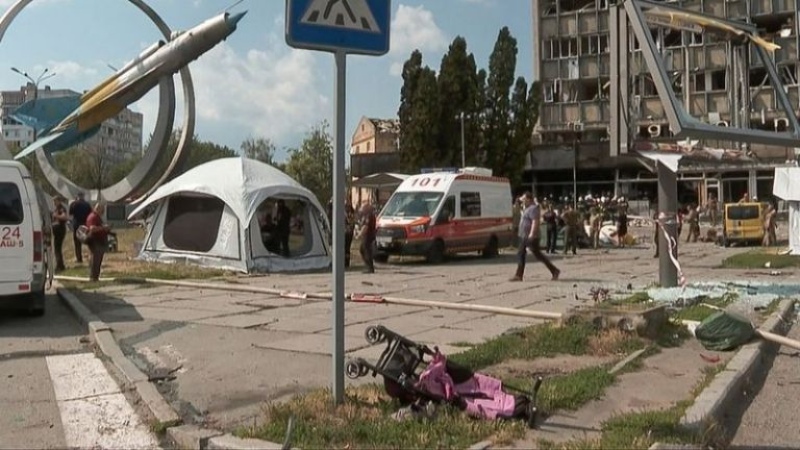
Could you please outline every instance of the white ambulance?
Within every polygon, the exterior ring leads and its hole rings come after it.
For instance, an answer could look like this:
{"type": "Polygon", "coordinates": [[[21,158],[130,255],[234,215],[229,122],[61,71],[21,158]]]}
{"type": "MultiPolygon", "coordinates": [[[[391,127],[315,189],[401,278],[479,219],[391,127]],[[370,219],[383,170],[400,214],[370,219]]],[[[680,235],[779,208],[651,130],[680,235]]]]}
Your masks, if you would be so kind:
{"type": "Polygon", "coordinates": [[[17,161],[0,160],[0,308],[10,307],[23,310],[33,315],[42,315],[45,310],[45,296],[46,284],[52,277],[50,262],[51,217],[48,203],[43,193],[35,185],[26,167],[17,161]]]}
{"type": "Polygon", "coordinates": [[[375,259],[380,262],[386,262],[390,255],[410,255],[425,256],[429,262],[439,263],[448,255],[476,251],[487,257],[497,256],[499,249],[514,243],[512,211],[513,203],[511,188],[508,178],[494,177],[489,169],[467,168],[456,173],[444,172],[429,173],[410,176],[397,189],[379,214],[377,224],[375,259]]]}

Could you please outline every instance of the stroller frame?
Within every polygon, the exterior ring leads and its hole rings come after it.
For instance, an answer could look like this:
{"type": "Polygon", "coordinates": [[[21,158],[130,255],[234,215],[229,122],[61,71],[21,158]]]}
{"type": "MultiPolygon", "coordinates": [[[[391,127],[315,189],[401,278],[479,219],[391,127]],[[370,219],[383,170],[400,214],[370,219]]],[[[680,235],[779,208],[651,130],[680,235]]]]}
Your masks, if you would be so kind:
{"type": "MultiPolygon", "coordinates": [[[[386,347],[374,365],[362,358],[357,358],[348,362],[345,369],[347,376],[353,380],[370,374],[375,378],[379,373],[384,379],[384,384],[388,391],[393,384],[408,393],[406,398],[397,396],[402,402],[411,403],[421,399],[438,402],[447,402],[446,399],[438,397],[416,387],[419,375],[418,370],[429,363],[424,357],[433,357],[438,351],[437,347],[431,348],[423,344],[417,343],[381,325],[373,325],[365,329],[365,340],[372,345],[386,343],[386,347]]],[[[503,389],[521,394],[514,399],[518,403],[514,416],[524,415],[529,428],[535,428],[539,412],[536,403],[537,394],[543,380],[540,375],[533,379],[533,389],[527,390],[503,383],[503,389]],[[518,411],[519,407],[524,407],[524,411],[518,411]],[[519,396],[526,401],[520,402],[519,396]]],[[[447,371],[455,383],[458,384],[474,376],[475,372],[446,359],[447,371]]],[[[463,409],[464,396],[458,396],[451,403],[463,409]]]]}

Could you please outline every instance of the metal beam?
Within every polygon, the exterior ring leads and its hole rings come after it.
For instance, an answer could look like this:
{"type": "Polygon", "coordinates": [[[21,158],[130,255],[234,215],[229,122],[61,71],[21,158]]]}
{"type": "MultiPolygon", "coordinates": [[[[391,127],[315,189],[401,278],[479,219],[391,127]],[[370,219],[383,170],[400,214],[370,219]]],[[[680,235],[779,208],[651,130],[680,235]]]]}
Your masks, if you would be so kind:
{"type": "MultiPolygon", "coordinates": [[[[671,128],[676,138],[694,137],[694,138],[753,143],[786,147],[800,147],[800,126],[785,92],[772,60],[763,48],[756,45],[756,51],[766,68],[775,93],[792,127],[792,132],[775,132],[746,128],[721,127],[702,122],[691,116],[678,101],[670,83],[663,59],[657,51],[640,3],[662,7],[661,3],[654,4],[646,0],[625,0],[624,5],[630,24],[640,44],[641,49],[671,128]]],[[[750,29],[735,22],[731,24],[745,31],[750,29]]]]}

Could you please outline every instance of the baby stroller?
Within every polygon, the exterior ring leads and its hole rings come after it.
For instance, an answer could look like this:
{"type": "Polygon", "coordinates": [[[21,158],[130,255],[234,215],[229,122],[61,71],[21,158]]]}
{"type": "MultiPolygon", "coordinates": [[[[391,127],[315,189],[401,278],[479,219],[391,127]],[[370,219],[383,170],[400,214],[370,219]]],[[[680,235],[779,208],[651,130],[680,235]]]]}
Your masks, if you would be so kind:
{"type": "Polygon", "coordinates": [[[524,419],[530,429],[535,427],[537,418],[536,396],[542,382],[542,377],[536,377],[531,392],[503,384],[500,380],[470,370],[446,359],[435,346],[432,350],[382,326],[369,326],[364,333],[367,342],[374,345],[386,342],[386,347],[375,365],[361,358],[350,360],[346,366],[346,373],[349,378],[354,379],[365,376],[371,372],[372,376],[382,375],[386,392],[405,406],[430,402],[450,404],[474,417],[492,420],[497,419],[524,419]],[[508,394],[505,390],[516,392],[517,395],[508,394]]]}

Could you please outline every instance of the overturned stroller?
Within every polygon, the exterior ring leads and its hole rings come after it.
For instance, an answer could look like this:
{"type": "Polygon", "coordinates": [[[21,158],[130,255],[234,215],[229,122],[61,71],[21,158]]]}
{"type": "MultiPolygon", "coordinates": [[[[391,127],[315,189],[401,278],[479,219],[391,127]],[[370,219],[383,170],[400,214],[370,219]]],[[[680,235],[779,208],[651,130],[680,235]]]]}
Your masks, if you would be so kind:
{"type": "Polygon", "coordinates": [[[531,392],[503,384],[500,380],[473,371],[450,361],[435,347],[431,349],[410,340],[382,326],[369,326],[364,333],[367,342],[373,345],[386,343],[386,347],[375,365],[361,358],[350,360],[346,366],[346,375],[353,380],[371,373],[374,378],[377,374],[383,375],[385,392],[413,410],[424,410],[432,404],[450,404],[473,417],[491,420],[500,419],[524,419],[530,429],[535,427],[538,413],[536,397],[542,382],[542,377],[536,377],[531,392]],[[517,392],[515,396],[505,391],[517,392]]]}

